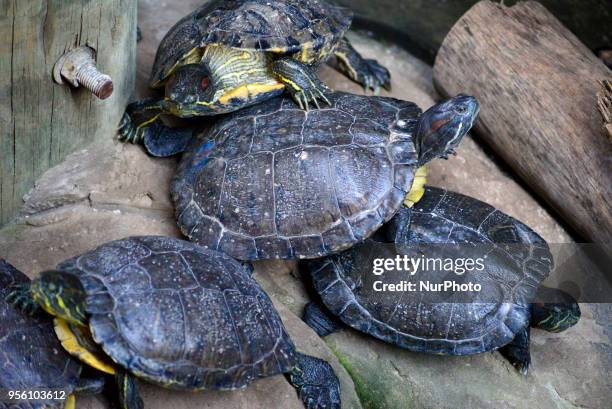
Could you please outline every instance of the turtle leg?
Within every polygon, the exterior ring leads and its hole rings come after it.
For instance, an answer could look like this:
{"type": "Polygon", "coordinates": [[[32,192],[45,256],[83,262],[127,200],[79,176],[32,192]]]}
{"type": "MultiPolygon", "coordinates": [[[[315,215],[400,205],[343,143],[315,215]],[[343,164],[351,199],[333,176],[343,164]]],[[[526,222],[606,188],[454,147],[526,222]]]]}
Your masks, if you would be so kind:
{"type": "Polygon", "coordinates": [[[308,110],[309,103],[313,103],[318,108],[320,108],[319,100],[323,101],[329,105],[332,105],[325,94],[330,90],[323,82],[319,80],[314,67],[309,66],[298,61],[290,57],[285,57],[274,61],[272,65],[272,70],[280,82],[286,85],[296,103],[303,109],[308,110]]]}
{"type": "Polygon", "coordinates": [[[318,358],[303,354],[297,353],[298,364],[291,372],[288,377],[293,386],[298,390],[298,394],[300,398],[304,403],[307,409],[337,409],[341,408],[340,388],[338,379],[333,369],[329,363],[318,358]]]}
{"type": "Polygon", "coordinates": [[[142,143],[151,155],[162,157],[170,156],[182,152],[193,135],[194,127],[180,128],[169,127],[164,124],[161,118],[163,111],[161,107],[161,100],[156,98],[152,98],[134,102],[128,105],[119,125],[118,132],[120,141],[128,143],[142,143]]]}
{"type": "Polygon", "coordinates": [[[14,285],[11,292],[6,296],[6,301],[11,304],[16,308],[29,315],[33,315],[40,312],[41,310],[39,303],[34,299],[32,294],[30,290],[31,286],[30,283],[14,285]]]}
{"type": "Polygon", "coordinates": [[[162,112],[161,104],[162,100],[159,98],[149,98],[129,103],[118,126],[119,140],[123,142],[138,143],[142,140],[144,132],[149,124],[155,122],[159,117],[162,112]]]}
{"type": "Polygon", "coordinates": [[[332,315],[316,302],[310,302],[305,307],[302,320],[310,327],[321,337],[323,337],[342,329],[343,325],[336,317],[332,315]]]}
{"type": "Polygon", "coordinates": [[[183,152],[190,141],[196,127],[170,127],[164,124],[161,118],[161,111],[156,112],[155,100],[145,100],[136,102],[129,105],[125,112],[119,125],[119,140],[123,142],[135,143],[142,143],[151,155],[159,157],[168,157],[183,152]],[[140,122],[134,121],[136,117],[140,117],[140,122]],[[142,120],[143,117],[147,119],[142,120]]]}
{"type": "Polygon", "coordinates": [[[117,370],[115,377],[118,389],[118,400],[120,409],[144,409],[144,404],[142,399],[140,396],[135,378],[127,372],[123,370],[117,370]]]}
{"type": "Polygon", "coordinates": [[[103,392],[106,381],[104,377],[100,376],[101,377],[97,377],[80,379],[75,389],[75,392],[81,394],[89,394],[94,395],[99,394],[103,392]]]}
{"type": "Polygon", "coordinates": [[[381,87],[391,91],[390,74],[388,70],[373,59],[366,59],[357,52],[346,38],[343,38],[334,52],[338,62],[339,70],[352,80],[362,85],[366,90],[370,89],[378,93],[381,87]]]}
{"type": "Polygon", "coordinates": [[[530,328],[527,327],[518,332],[513,340],[508,344],[499,349],[499,351],[521,374],[526,375],[530,367],[531,360],[529,348],[530,338],[530,328]]]}

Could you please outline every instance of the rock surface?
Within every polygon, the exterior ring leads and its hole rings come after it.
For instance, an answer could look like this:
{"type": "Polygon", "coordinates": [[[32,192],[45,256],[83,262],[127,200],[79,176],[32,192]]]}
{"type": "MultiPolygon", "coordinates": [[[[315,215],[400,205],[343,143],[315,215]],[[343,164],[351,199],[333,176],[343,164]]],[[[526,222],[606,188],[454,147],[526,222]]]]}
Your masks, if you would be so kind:
{"type": "MultiPolygon", "coordinates": [[[[175,159],[151,159],[137,146],[118,144],[110,139],[69,156],[65,162],[46,172],[29,195],[22,219],[0,231],[0,258],[4,258],[31,277],[43,270],[52,268],[61,261],[92,249],[105,242],[133,235],[162,235],[180,237],[174,218],[174,211],[169,198],[169,184],[176,165],[175,159]]],[[[265,409],[275,407],[302,409],[303,405],[293,388],[282,375],[257,381],[245,390],[231,392],[179,393],[144,384],[142,392],[146,408],[173,408],[177,409],[216,408],[265,409]]],[[[342,399],[346,408],[361,408],[351,378],[325,343],[281,302],[274,300],[287,329],[300,351],[325,359],[331,363],[342,383],[342,399]]],[[[101,397],[83,397],[78,400],[86,408],[106,408],[101,397]]]]}
{"type": "MultiPolygon", "coordinates": [[[[438,409],[465,408],[475,409],[498,408],[576,409],[581,408],[597,409],[607,407],[612,383],[608,374],[612,366],[612,349],[610,345],[610,304],[581,304],[582,316],[578,324],[566,332],[555,334],[533,329],[531,343],[532,369],[527,377],[520,375],[499,353],[494,352],[465,357],[454,357],[419,354],[397,348],[348,328],[324,338],[351,376],[364,409],[434,408],[438,409]]],[[[275,299],[283,301],[294,314],[301,315],[305,304],[311,299],[305,283],[307,279],[297,270],[297,265],[270,261],[261,266],[255,277],[265,290],[275,299]]]]}
{"type": "MultiPolygon", "coordinates": [[[[583,306],[583,318],[577,326],[558,335],[534,330],[532,344],[534,369],[527,378],[522,377],[497,353],[461,358],[420,355],[401,350],[347,329],[321,340],[298,319],[310,296],[295,262],[257,262],[254,276],[271,296],[299,349],[330,361],[341,381],[343,408],[397,409],[414,408],[601,408],[609,406],[612,359],[610,318],[612,310],[599,305],[583,306]]],[[[109,136],[108,140],[74,154],[63,164],[48,171],[28,196],[22,218],[0,231],[0,255],[30,275],[107,241],[135,234],[179,235],[169,195],[169,182],[176,166],[176,159],[150,159],[140,147],[119,144],[109,136]]],[[[457,156],[445,161],[435,161],[430,167],[430,184],[454,190],[477,197],[526,222],[553,244],[572,242],[571,236],[492,156],[470,137],[465,137],[457,156]]],[[[193,409],[198,408],[303,408],[293,389],[282,376],[258,381],[243,391],[190,394],[172,392],[143,384],[143,394],[147,408],[193,409]]],[[[432,106],[435,97],[431,83],[431,68],[396,46],[383,45],[363,36],[351,35],[355,46],[367,56],[376,58],[392,70],[394,92],[382,94],[415,101],[424,108],[432,106]]],[[[157,43],[172,24],[200,1],[191,0],[178,4],[148,0],[140,0],[139,22],[144,38],[138,47],[139,59],[137,85],[140,96],[147,94],[146,83],[157,43]]],[[[321,76],[331,86],[340,90],[361,93],[362,89],[329,67],[322,67],[321,76]]],[[[90,409],[108,407],[100,397],[82,397],[78,406],[90,409]]]]}

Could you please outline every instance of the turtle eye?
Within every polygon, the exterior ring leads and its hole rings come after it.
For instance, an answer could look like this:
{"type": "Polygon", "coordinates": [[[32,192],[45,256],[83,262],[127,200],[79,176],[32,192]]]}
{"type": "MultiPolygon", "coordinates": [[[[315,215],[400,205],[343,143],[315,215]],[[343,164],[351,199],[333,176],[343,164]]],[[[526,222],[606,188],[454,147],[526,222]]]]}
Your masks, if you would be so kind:
{"type": "Polygon", "coordinates": [[[210,82],[209,77],[206,77],[206,76],[202,78],[200,85],[200,89],[203,91],[208,87],[210,82]]]}
{"type": "Polygon", "coordinates": [[[467,107],[464,105],[459,105],[455,107],[455,111],[460,114],[465,114],[463,113],[467,112],[467,107]]]}

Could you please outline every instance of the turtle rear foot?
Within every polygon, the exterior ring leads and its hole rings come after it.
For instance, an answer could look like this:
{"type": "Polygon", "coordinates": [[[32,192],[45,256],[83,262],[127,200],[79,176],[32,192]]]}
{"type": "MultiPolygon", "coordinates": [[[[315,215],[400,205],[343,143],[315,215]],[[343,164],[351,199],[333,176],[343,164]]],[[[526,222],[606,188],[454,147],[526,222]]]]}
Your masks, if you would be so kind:
{"type": "Polygon", "coordinates": [[[321,306],[314,302],[310,302],[305,307],[303,315],[303,321],[317,333],[321,338],[341,329],[343,325],[336,318],[322,308],[321,306]]]}
{"type": "Polygon", "coordinates": [[[499,349],[499,352],[523,375],[527,375],[531,364],[531,360],[529,348],[530,336],[530,329],[527,327],[519,332],[515,337],[513,341],[499,349]]]}
{"type": "Polygon", "coordinates": [[[340,65],[340,70],[352,80],[362,85],[367,90],[371,90],[378,94],[381,87],[391,91],[391,84],[389,71],[375,60],[371,59],[365,59],[355,50],[347,39],[343,39],[334,53],[340,65]]]}
{"type": "Polygon", "coordinates": [[[324,83],[319,80],[314,69],[292,58],[288,57],[274,61],[272,69],[280,82],[284,83],[291,94],[294,100],[301,109],[308,110],[310,102],[320,109],[322,102],[331,105],[331,103],[325,94],[330,90],[324,83]]]}
{"type": "Polygon", "coordinates": [[[297,352],[298,364],[289,376],[290,381],[298,390],[299,397],[304,403],[307,409],[340,409],[341,403],[339,381],[330,364],[323,360],[297,352]]]}

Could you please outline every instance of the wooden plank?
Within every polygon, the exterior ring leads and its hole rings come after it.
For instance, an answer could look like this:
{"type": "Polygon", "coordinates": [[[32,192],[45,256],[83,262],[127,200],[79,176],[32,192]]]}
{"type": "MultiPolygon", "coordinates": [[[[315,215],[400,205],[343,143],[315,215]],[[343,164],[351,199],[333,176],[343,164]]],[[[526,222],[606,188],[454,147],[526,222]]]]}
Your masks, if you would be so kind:
{"type": "Polygon", "coordinates": [[[598,81],[610,76],[610,70],[539,3],[530,1],[508,7],[488,1],[482,1],[469,10],[455,25],[446,38],[438,54],[434,68],[434,82],[441,94],[452,95],[462,92],[475,95],[481,103],[481,113],[475,129],[513,169],[579,233],[587,240],[600,243],[612,241],[612,207],[610,201],[612,190],[612,147],[602,127],[597,105],[598,81]]]}
{"type": "Polygon", "coordinates": [[[99,138],[112,138],[134,85],[136,34],[136,2],[127,0],[2,0],[0,7],[0,35],[5,40],[0,43],[0,71],[4,74],[0,80],[0,225],[4,224],[14,216],[22,204],[22,198],[32,187],[36,179],[48,168],[58,163],[70,153],[99,138]],[[52,68],[56,61],[66,51],[85,44],[97,50],[97,65],[100,71],[113,77],[115,91],[111,97],[102,102],[83,88],[75,89],[52,82],[52,68]]]}

